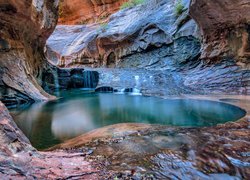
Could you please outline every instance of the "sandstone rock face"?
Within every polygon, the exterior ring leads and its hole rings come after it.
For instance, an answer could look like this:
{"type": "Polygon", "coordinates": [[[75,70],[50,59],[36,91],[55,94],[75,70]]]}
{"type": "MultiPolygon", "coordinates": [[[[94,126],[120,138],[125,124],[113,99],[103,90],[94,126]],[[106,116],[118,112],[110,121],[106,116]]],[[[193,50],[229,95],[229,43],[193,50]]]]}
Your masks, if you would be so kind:
{"type": "Polygon", "coordinates": [[[33,147],[31,146],[29,141],[25,135],[19,129],[13,120],[8,111],[6,107],[0,102],[0,135],[0,141],[2,145],[1,148],[5,149],[5,151],[10,151],[11,153],[15,153],[19,151],[33,150],[33,147]]]}
{"type": "Polygon", "coordinates": [[[46,40],[53,31],[57,21],[58,0],[32,0],[34,1],[1,0],[0,3],[0,67],[0,96],[7,104],[11,104],[21,103],[32,100],[44,100],[54,98],[49,95],[42,89],[37,81],[40,77],[43,66],[46,61],[43,50],[46,40]]]}
{"type": "Polygon", "coordinates": [[[108,17],[115,12],[119,10],[121,5],[128,0],[101,0],[103,1],[97,0],[63,0],[62,2],[61,0],[59,12],[60,13],[59,24],[65,24],[69,25],[82,24],[100,22],[107,20],[108,17]]]}
{"type": "Polygon", "coordinates": [[[143,4],[135,7],[122,10],[112,15],[108,24],[101,26],[93,24],[77,26],[58,26],[47,42],[47,57],[53,64],[65,67],[71,67],[75,65],[78,65],[90,67],[120,67],[120,63],[129,56],[133,54],[149,51],[150,49],[159,48],[165,45],[172,44],[177,39],[184,36],[186,37],[190,36],[197,37],[200,35],[196,24],[193,20],[189,18],[187,11],[189,5],[189,1],[183,1],[186,9],[180,16],[176,16],[174,10],[175,1],[173,0],[168,1],[162,0],[158,1],[150,0],[143,4]]]}
{"type": "Polygon", "coordinates": [[[219,0],[221,1],[213,0],[192,0],[190,7],[190,13],[192,17],[198,23],[201,30],[203,39],[203,43],[202,58],[210,59],[215,58],[219,58],[223,56],[228,56],[232,55],[245,60],[250,57],[250,20],[250,0],[219,0]]]}

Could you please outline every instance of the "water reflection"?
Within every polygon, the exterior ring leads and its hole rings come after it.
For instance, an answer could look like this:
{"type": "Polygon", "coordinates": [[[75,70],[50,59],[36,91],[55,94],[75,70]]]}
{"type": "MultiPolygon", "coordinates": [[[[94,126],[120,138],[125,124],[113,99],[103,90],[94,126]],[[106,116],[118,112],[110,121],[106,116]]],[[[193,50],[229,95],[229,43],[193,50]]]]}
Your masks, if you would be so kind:
{"type": "Polygon", "coordinates": [[[88,107],[84,105],[85,104],[80,102],[82,101],[76,101],[72,102],[66,103],[65,104],[58,106],[57,105],[52,113],[52,131],[55,137],[59,138],[61,140],[66,139],[69,137],[74,137],[84,132],[91,131],[89,130],[96,129],[91,116],[89,113],[88,107]]]}
{"type": "Polygon", "coordinates": [[[12,111],[15,120],[18,125],[28,137],[33,145],[34,146],[39,149],[50,147],[63,141],[87,132],[94,129],[113,124],[131,122],[140,123],[161,124],[165,125],[182,126],[194,127],[211,126],[229,121],[234,121],[244,116],[245,112],[239,108],[231,105],[211,101],[185,100],[166,100],[152,97],[134,96],[86,92],[79,90],[73,90],[75,91],[62,92],[63,98],[56,101],[45,103],[40,103],[34,104],[28,108],[21,110],[12,111]]]}

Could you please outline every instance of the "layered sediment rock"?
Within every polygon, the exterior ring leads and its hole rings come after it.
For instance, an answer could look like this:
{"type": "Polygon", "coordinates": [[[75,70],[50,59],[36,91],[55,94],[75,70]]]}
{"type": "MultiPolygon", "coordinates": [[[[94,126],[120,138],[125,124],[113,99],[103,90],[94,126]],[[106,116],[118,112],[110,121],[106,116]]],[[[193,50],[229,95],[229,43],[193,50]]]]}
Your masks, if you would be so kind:
{"type": "Polygon", "coordinates": [[[250,9],[250,0],[219,0],[221,1],[213,0],[193,0],[190,6],[190,13],[193,19],[198,23],[202,33],[203,41],[202,58],[211,59],[218,59],[224,56],[235,56],[246,61],[246,60],[250,58],[250,9]]]}
{"type": "Polygon", "coordinates": [[[46,62],[43,50],[46,40],[52,32],[57,22],[58,1],[44,0],[22,1],[13,1],[1,0],[0,3],[0,67],[0,95],[2,100],[7,104],[12,105],[17,103],[21,103],[32,100],[46,100],[54,97],[46,93],[40,86],[39,82],[37,81],[40,77],[43,66],[46,62]]]}
{"type": "MultiPolygon", "coordinates": [[[[203,4],[199,2],[193,1],[189,10],[190,1],[183,1],[184,11],[180,14],[176,16],[175,1],[148,1],[147,3],[134,7],[122,10],[112,15],[108,24],[104,27],[93,24],[77,26],[58,26],[47,42],[47,56],[51,63],[64,67],[88,67],[131,68],[128,70],[116,69],[99,69],[100,75],[99,86],[109,86],[120,89],[134,87],[140,89],[145,93],[152,94],[170,95],[191,94],[250,94],[250,85],[249,78],[250,72],[248,69],[248,57],[246,52],[243,57],[238,55],[241,49],[240,45],[245,43],[240,43],[243,36],[239,33],[239,37],[233,33],[229,36],[216,36],[225,29],[220,28],[220,25],[225,28],[226,24],[230,27],[238,27],[241,21],[249,19],[247,13],[230,22],[230,16],[224,18],[220,17],[217,21],[208,19],[210,11],[219,13],[221,8],[228,6],[225,2],[220,6],[216,5],[214,10],[209,7],[207,12],[204,8],[203,10],[207,15],[208,24],[204,23],[198,7],[203,4]],[[138,85],[135,81],[135,76],[139,76],[138,85]],[[202,37],[200,37],[199,25],[202,30],[202,37]],[[209,62],[215,57],[218,61],[209,62]],[[195,17],[193,20],[188,13],[195,17]],[[137,68],[144,69],[138,71],[137,68]],[[236,38],[240,40],[236,42],[236,38]]],[[[232,2],[227,8],[234,12],[232,2]]],[[[236,3],[245,10],[247,3],[241,5],[236,3]]],[[[227,16],[227,12],[222,11],[222,16],[227,16]]],[[[237,6],[237,11],[241,8],[237,6]]]]}
{"type": "MultiPolygon", "coordinates": [[[[121,63],[129,56],[134,54],[138,54],[149,51],[152,49],[159,48],[165,45],[169,45],[173,44],[175,40],[183,36],[188,37],[188,36],[199,37],[199,32],[197,26],[193,20],[189,17],[187,12],[189,1],[183,1],[185,6],[184,11],[181,15],[176,15],[174,8],[175,1],[166,1],[162,0],[158,1],[150,0],[138,6],[122,10],[114,14],[110,17],[110,21],[106,24],[101,26],[93,24],[78,26],[58,26],[47,42],[47,52],[48,58],[53,64],[65,67],[72,67],[75,65],[79,65],[91,67],[122,67],[121,63]]],[[[143,57],[141,59],[137,61],[143,61],[143,57]]]]}
{"type": "Polygon", "coordinates": [[[101,0],[103,1],[97,0],[62,0],[60,4],[59,14],[60,12],[59,24],[68,24],[73,25],[80,24],[95,23],[106,21],[110,15],[119,10],[121,5],[128,0],[101,0]]]}

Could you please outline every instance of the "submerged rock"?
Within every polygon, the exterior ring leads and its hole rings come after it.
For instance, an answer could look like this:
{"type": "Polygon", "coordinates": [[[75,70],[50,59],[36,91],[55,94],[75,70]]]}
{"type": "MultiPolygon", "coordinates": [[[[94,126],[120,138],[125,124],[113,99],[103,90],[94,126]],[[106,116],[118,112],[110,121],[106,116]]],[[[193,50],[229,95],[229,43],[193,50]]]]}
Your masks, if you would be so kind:
{"type": "Polygon", "coordinates": [[[95,92],[114,92],[115,91],[114,88],[107,86],[101,86],[103,87],[99,87],[95,89],[95,92]]]}

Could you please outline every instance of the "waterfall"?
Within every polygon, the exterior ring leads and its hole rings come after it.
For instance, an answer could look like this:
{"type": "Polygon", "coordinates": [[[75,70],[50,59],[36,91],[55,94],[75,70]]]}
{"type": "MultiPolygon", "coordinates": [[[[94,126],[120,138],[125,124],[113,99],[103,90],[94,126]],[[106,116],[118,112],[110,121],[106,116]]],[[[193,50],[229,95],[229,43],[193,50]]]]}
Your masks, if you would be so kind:
{"type": "Polygon", "coordinates": [[[137,74],[136,76],[134,76],[135,81],[135,85],[134,88],[124,88],[117,90],[118,91],[114,93],[118,94],[122,94],[127,93],[130,95],[142,95],[141,91],[140,90],[140,81],[139,83],[140,78],[137,74]]]}
{"type": "Polygon", "coordinates": [[[115,91],[115,94],[124,94],[125,92],[125,88],[121,88],[123,89],[118,89],[116,93],[115,91]]]}
{"type": "Polygon", "coordinates": [[[61,90],[60,80],[60,76],[57,68],[51,67],[53,66],[48,66],[48,68],[44,68],[41,75],[41,85],[43,89],[47,92],[55,95],[57,96],[61,95],[59,93],[60,88],[61,90]]]}
{"type": "Polygon", "coordinates": [[[134,75],[135,81],[135,88],[137,88],[138,90],[140,83],[139,85],[139,80],[140,78],[137,74],[135,77],[134,75]]]}
{"type": "Polygon", "coordinates": [[[130,95],[142,95],[140,91],[140,78],[137,74],[135,77],[134,75],[135,82],[135,86],[136,87],[132,88],[132,93],[131,91],[130,95]]]}
{"type": "Polygon", "coordinates": [[[96,88],[99,80],[99,76],[98,72],[94,71],[84,71],[83,74],[83,88],[96,88]]]}
{"type": "Polygon", "coordinates": [[[58,74],[57,69],[56,71],[52,71],[52,74],[54,78],[54,89],[55,87],[54,92],[56,96],[60,96],[60,91],[59,90],[60,88],[58,74]]]}

